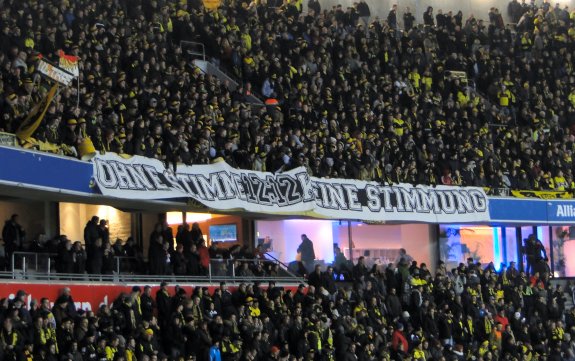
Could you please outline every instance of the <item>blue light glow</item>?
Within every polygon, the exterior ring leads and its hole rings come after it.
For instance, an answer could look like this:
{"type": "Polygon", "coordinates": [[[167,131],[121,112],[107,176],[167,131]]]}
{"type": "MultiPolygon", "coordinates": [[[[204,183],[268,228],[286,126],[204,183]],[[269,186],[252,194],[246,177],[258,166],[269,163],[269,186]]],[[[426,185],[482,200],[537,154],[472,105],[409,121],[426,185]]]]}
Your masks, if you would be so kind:
{"type": "Polygon", "coordinates": [[[498,271],[501,269],[501,265],[502,259],[499,234],[499,228],[497,227],[492,227],[493,233],[493,245],[494,259],[493,259],[495,270],[498,271]]]}

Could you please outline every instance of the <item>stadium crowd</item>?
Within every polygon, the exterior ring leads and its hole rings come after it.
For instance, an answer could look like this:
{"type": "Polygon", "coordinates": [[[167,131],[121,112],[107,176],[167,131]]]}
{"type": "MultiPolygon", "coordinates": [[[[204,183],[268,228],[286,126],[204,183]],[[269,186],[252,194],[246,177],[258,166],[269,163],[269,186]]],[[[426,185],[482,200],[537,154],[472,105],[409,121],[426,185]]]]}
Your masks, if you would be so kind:
{"type": "Polygon", "coordinates": [[[496,188],[565,190],[573,188],[573,125],[575,118],[575,77],[573,73],[574,15],[545,1],[541,6],[513,1],[508,10],[514,25],[506,25],[499,10],[491,9],[488,22],[457,12],[427,9],[421,25],[409,10],[392,7],[386,20],[373,17],[364,0],[346,9],[340,6],[322,10],[318,1],[309,1],[307,13],[301,0],[278,3],[270,1],[237,1],[223,3],[216,11],[208,11],[197,1],[104,1],[44,2],[5,0],[0,11],[0,110],[0,130],[15,132],[32,106],[42,99],[49,86],[34,73],[39,55],[57,63],[58,50],[81,57],[79,95],[74,87],[62,88],[33,137],[56,144],[65,144],[67,153],[76,154],[84,139],[89,138],[97,150],[155,157],[168,163],[205,164],[220,158],[238,168],[279,171],[302,165],[314,176],[351,178],[387,182],[487,186],[496,188]],[[209,57],[241,81],[236,90],[193,67],[180,41],[196,41],[205,44],[209,57]],[[247,95],[259,94],[265,101],[265,107],[248,103],[247,95]]]}
{"type": "Polygon", "coordinates": [[[39,360],[106,361],[128,360],[269,361],[306,360],[310,361],[443,360],[575,360],[575,308],[567,307],[567,295],[561,286],[551,286],[548,281],[549,275],[534,267],[532,276],[517,269],[514,263],[496,273],[493,263],[485,266],[471,259],[450,270],[440,261],[434,276],[424,263],[408,262],[408,254],[381,270],[377,266],[367,270],[362,256],[352,268],[353,286],[336,285],[332,266],[322,272],[319,265],[308,277],[308,286],[302,285],[293,290],[285,289],[272,282],[266,287],[259,284],[241,284],[233,291],[223,282],[212,291],[205,287],[171,287],[164,281],[154,295],[151,287],[134,286],[131,292],[121,294],[112,302],[93,310],[78,309],[68,288],[56,299],[29,299],[26,290],[19,291],[13,299],[4,298],[0,304],[0,359],[5,360],[39,360]]]}
{"type": "MultiPolygon", "coordinates": [[[[402,248],[395,261],[385,266],[376,265],[368,269],[362,256],[353,264],[337,249],[334,264],[322,271],[322,265],[314,265],[313,242],[302,234],[301,255],[308,284],[291,291],[270,283],[267,288],[256,282],[252,285],[240,284],[237,290],[231,290],[223,283],[213,291],[199,286],[192,290],[177,287],[172,291],[165,282],[153,297],[151,287],[134,287],[130,294],[121,294],[109,305],[102,305],[95,311],[77,309],[68,288],[58,299],[29,299],[24,289],[12,299],[0,299],[0,360],[30,361],[37,360],[109,361],[126,360],[270,361],[279,361],[472,360],[575,360],[575,283],[564,290],[559,284],[551,285],[547,254],[542,242],[532,235],[525,240],[526,270],[512,262],[496,271],[494,263],[483,264],[471,258],[451,270],[440,260],[433,275],[425,263],[418,263],[402,248]],[[347,283],[336,282],[343,277],[347,283]]],[[[196,224],[189,228],[183,225],[175,236],[160,218],[150,240],[147,273],[155,275],[206,275],[203,260],[221,256],[216,249],[203,247],[201,230],[196,224]],[[190,253],[184,251],[184,244],[199,253],[189,262],[190,253]]],[[[88,255],[78,243],[73,246],[65,236],[59,236],[36,251],[57,252],[57,271],[65,273],[106,273],[106,250],[113,254],[124,254],[130,249],[136,254],[141,253],[133,243],[110,244],[105,222],[93,216],[84,228],[88,255]]],[[[2,233],[7,253],[18,249],[26,236],[15,215],[6,222],[2,233]]],[[[278,275],[263,262],[242,262],[233,276],[250,277],[278,275]]],[[[261,249],[248,249],[227,250],[229,259],[257,258],[261,249]]],[[[142,272],[144,261],[123,272],[142,272]]]]}
{"type": "MultiPolygon", "coordinates": [[[[22,254],[13,258],[14,252],[30,252],[40,255],[40,259],[50,258],[52,262],[50,271],[65,274],[111,275],[118,272],[145,275],[205,276],[224,277],[242,277],[246,279],[264,277],[290,276],[282,271],[277,263],[264,258],[265,251],[261,245],[252,250],[248,247],[235,244],[229,247],[224,247],[215,242],[207,246],[198,223],[179,225],[175,234],[164,218],[160,216],[150,236],[147,249],[143,251],[134,237],[128,237],[125,241],[119,238],[111,240],[107,220],[94,216],[87,222],[84,231],[84,242],[78,241],[73,242],[65,235],[58,235],[52,238],[37,239],[31,240],[26,237],[26,232],[19,223],[19,216],[15,214],[7,220],[2,228],[0,266],[0,270],[12,270],[12,261],[17,267],[22,260],[22,254]]],[[[294,271],[303,275],[308,272],[304,268],[294,267],[294,271]]],[[[308,261],[311,265],[315,256],[308,261]]]]}

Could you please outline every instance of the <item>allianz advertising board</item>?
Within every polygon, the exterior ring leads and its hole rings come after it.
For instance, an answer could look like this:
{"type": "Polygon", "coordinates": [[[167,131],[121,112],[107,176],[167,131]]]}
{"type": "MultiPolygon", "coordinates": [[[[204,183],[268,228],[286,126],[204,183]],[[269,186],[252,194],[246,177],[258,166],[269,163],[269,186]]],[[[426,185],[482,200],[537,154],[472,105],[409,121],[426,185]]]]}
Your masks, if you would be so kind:
{"type": "Polygon", "coordinates": [[[547,203],[547,213],[548,221],[551,222],[572,223],[575,222],[575,201],[551,201],[547,203]]]}

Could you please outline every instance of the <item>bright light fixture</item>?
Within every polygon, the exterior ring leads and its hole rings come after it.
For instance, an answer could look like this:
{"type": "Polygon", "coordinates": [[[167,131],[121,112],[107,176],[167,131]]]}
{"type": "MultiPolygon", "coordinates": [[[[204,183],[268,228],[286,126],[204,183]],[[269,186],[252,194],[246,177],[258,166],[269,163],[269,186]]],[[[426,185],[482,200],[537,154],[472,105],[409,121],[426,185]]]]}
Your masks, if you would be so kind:
{"type": "MultiPolygon", "coordinates": [[[[196,222],[200,223],[212,219],[212,214],[206,213],[195,213],[187,212],[186,215],[186,222],[189,224],[196,222]]],[[[183,222],[183,212],[166,212],[166,218],[168,225],[181,225],[183,222]]]]}
{"type": "Polygon", "coordinates": [[[206,213],[186,213],[186,222],[190,224],[196,222],[204,222],[208,220],[212,219],[212,214],[206,213]]]}

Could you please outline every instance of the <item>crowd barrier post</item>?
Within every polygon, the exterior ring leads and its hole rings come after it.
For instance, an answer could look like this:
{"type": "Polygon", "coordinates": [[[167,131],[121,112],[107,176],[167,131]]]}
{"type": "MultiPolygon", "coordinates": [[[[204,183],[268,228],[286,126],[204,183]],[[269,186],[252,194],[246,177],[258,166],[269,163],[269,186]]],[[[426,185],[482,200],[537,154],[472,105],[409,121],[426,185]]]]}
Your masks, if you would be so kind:
{"type": "Polygon", "coordinates": [[[208,272],[209,282],[213,281],[212,280],[212,270],[211,261],[208,265],[208,272]]]}
{"type": "Polygon", "coordinates": [[[51,277],[51,257],[48,257],[47,266],[48,270],[47,268],[48,281],[50,281],[51,277]]]}

